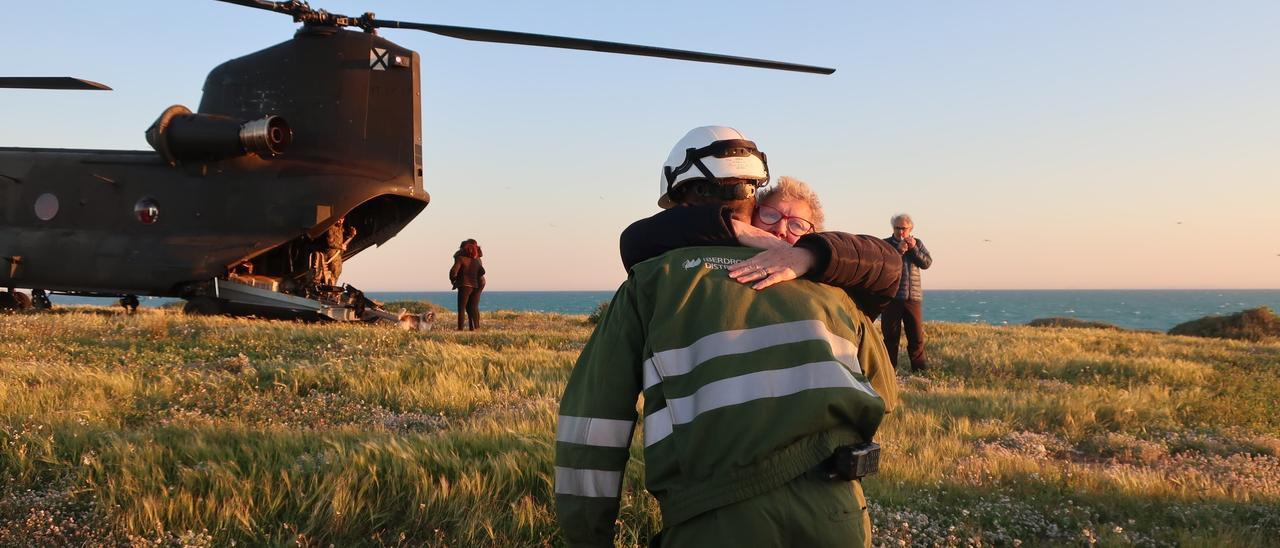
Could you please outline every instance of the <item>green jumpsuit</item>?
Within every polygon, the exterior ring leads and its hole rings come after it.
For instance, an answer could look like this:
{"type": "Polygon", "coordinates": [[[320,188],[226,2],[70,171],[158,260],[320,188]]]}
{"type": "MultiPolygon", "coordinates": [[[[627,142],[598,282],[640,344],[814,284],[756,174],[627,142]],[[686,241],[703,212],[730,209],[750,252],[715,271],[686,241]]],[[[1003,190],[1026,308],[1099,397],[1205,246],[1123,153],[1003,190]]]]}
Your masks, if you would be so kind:
{"type": "Polygon", "coordinates": [[[555,474],[557,517],[567,542],[576,546],[611,546],[633,431],[642,426],[646,487],[659,502],[664,523],[663,546],[868,546],[870,528],[860,484],[819,479],[812,471],[838,447],[871,440],[887,408],[896,402],[896,381],[878,332],[842,290],[798,279],[757,291],[728,277],[728,268],[759,250],[731,247],[680,248],[635,266],[629,279],[620,288],[575,365],[561,403],[557,431],[555,474]],[[637,399],[643,396],[643,421],[637,421],[637,399]]]}

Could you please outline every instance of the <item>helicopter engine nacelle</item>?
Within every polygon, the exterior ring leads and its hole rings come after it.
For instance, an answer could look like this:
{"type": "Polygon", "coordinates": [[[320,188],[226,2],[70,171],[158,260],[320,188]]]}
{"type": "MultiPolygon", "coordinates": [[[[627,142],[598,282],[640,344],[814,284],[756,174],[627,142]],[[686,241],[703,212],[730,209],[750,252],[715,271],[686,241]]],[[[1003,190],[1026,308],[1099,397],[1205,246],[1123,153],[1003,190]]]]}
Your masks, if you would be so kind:
{"type": "Polygon", "coordinates": [[[223,116],[193,113],[184,106],[175,105],[168,108],[146,131],[147,142],[172,166],[182,162],[223,160],[249,154],[254,154],[266,158],[277,156],[292,142],[292,130],[284,118],[273,115],[254,120],[242,121],[223,116]]]}

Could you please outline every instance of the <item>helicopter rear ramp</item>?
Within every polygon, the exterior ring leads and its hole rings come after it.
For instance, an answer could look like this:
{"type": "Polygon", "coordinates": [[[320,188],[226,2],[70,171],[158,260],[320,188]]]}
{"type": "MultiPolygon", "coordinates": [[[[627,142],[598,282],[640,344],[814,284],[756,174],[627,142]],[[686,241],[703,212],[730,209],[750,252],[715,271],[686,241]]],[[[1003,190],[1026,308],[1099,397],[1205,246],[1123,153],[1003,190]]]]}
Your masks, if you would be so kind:
{"type": "Polygon", "coordinates": [[[398,316],[375,307],[360,307],[345,303],[330,303],[274,291],[235,281],[214,278],[211,282],[212,295],[188,298],[187,310],[199,313],[226,313],[234,315],[254,315],[277,318],[343,321],[381,321],[398,322],[398,316]]]}

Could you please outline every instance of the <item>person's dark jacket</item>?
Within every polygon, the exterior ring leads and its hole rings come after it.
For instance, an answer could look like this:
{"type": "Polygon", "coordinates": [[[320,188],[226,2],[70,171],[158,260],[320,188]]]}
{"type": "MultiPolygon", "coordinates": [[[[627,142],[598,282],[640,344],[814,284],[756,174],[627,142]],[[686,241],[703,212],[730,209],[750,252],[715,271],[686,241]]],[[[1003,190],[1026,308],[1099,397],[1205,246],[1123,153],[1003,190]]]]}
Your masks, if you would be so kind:
{"type": "MultiPolygon", "coordinates": [[[[915,238],[916,246],[901,255],[902,268],[907,270],[900,272],[900,284],[894,298],[898,300],[909,301],[923,301],[923,292],[920,271],[929,268],[932,263],[932,258],[922,240],[915,238]]],[[[883,239],[896,250],[902,240],[893,235],[883,239]]]]}
{"type": "Polygon", "coordinates": [[[481,261],[479,258],[473,258],[459,253],[454,256],[455,260],[454,264],[450,271],[449,276],[454,288],[465,287],[472,287],[483,288],[485,284],[484,278],[485,270],[481,261]]]}
{"type": "MultiPolygon", "coordinates": [[[[837,232],[822,232],[804,236],[794,245],[810,250],[815,256],[815,264],[804,277],[810,280],[842,288],[850,295],[863,313],[874,320],[892,300],[897,292],[902,266],[901,256],[895,248],[878,237],[837,232]]],[[[732,228],[732,211],[720,205],[706,204],[671,208],[631,224],[623,232],[620,238],[620,251],[624,266],[629,273],[635,264],[678,248],[694,246],[740,245],[732,228]]]]}

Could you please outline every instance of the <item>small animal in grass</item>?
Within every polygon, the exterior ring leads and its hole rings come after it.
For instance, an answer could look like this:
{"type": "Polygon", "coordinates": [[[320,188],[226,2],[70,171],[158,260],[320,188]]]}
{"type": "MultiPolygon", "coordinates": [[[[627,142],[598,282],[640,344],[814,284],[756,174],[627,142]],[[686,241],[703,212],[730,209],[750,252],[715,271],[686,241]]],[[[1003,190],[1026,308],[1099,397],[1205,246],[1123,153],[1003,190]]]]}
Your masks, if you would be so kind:
{"type": "Polygon", "coordinates": [[[418,314],[410,313],[403,309],[399,312],[399,325],[400,329],[410,331],[430,331],[433,327],[435,316],[434,310],[418,314]]]}

